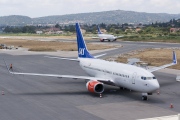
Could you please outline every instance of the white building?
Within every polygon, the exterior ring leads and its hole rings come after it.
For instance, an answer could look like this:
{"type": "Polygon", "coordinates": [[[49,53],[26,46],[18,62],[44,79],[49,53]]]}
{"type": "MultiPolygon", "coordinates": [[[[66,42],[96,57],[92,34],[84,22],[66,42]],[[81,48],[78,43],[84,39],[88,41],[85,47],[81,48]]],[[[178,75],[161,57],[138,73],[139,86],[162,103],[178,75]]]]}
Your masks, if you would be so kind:
{"type": "Polygon", "coordinates": [[[36,31],[36,34],[42,34],[44,32],[42,31],[36,31]]]}

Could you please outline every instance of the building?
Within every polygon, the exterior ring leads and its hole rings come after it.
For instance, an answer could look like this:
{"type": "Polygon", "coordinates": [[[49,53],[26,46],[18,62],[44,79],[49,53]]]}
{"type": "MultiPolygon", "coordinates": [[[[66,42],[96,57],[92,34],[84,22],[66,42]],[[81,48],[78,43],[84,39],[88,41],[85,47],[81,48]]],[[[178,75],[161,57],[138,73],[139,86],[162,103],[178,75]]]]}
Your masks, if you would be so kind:
{"type": "Polygon", "coordinates": [[[179,31],[180,31],[180,28],[170,28],[170,33],[175,33],[179,31]]]}
{"type": "Polygon", "coordinates": [[[36,34],[43,34],[43,31],[36,31],[36,34]]]}
{"type": "Polygon", "coordinates": [[[63,30],[62,32],[59,28],[51,27],[53,28],[50,28],[43,30],[45,33],[46,34],[63,34],[63,30]]]}

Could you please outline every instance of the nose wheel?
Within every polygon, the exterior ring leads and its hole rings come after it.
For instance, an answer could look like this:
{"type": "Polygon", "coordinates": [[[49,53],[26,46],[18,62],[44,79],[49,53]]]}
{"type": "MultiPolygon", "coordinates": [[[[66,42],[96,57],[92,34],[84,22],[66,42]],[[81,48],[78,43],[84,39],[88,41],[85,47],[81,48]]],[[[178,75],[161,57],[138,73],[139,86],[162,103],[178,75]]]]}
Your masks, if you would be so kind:
{"type": "Polygon", "coordinates": [[[142,93],[142,99],[143,101],[147,101],[148,99],[148,94],[146,93],[142,93]]]}
{"type": "Polygon", "coordinates": [[[149,100],[148,99],[148,97],[146,96],[142,96],[142,100],[145,101],[149,100]]]}

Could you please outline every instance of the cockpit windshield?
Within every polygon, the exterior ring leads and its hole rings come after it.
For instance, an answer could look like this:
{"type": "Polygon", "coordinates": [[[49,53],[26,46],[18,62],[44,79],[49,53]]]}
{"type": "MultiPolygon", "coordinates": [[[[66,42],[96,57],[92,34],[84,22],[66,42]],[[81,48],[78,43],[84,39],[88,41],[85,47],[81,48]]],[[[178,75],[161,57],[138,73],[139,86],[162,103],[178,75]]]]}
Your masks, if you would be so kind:
{"type": "Polygon", "coordinates": [[[142,75],[141,79],[144,80],[152,80],[157,78],[155,77],[143,77],[142,75]]]}

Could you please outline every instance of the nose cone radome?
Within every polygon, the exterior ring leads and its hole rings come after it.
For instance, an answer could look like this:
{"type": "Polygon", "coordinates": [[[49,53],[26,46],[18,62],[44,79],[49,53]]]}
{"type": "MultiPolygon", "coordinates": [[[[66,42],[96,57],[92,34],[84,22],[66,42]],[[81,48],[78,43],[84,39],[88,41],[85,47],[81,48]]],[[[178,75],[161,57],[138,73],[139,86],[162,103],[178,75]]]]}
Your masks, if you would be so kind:
{"type": "Polygon", "coordinates": [[[152,81],[151,86],[152,91],[154,91],[160,88],[160,86],[157,80],[153,80],[155,81],[152,81]]]}

